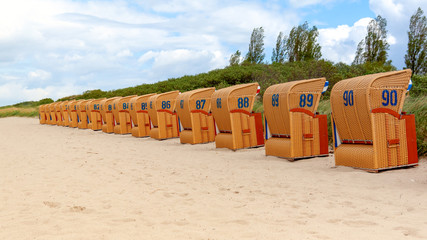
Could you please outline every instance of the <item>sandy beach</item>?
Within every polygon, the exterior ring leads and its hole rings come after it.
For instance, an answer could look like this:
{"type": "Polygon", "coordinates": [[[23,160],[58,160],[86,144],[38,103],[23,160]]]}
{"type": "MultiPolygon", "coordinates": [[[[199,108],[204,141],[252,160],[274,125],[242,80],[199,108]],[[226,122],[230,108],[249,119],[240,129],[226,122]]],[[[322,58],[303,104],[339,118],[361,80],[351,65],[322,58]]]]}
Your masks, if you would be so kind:
{"type": "Polygon", "coordinates": [[[148,138],[135,138],[129,135],[117,135],[85,130],[39,124],[36,118],[2,118],[0,124],[0,239],[216,239],[427,239],[427,161],[423,159],[418,167],[388,171],[376,174],[344,167],[335,168],[333,157],[308,159],[292,162],[274,157],[265,157],[264,148],[247,149],[234,152],[226,149],[215,149],[214,143],[199,145],[181,145],[178,139],[159,141],[148,138]]]}

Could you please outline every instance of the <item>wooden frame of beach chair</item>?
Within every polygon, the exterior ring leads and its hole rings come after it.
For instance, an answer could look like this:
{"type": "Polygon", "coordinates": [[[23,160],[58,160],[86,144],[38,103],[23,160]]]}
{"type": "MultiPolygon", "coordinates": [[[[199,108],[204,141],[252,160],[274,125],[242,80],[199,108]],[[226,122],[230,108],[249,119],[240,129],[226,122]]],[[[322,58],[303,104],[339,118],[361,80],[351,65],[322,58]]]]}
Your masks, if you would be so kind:
{"type": "Polygon", "coordinates": [[[150,97],[155,95],[154,93],[152,94],[148,94],[134,97],[129,100],[130,104],[130,109],[129,113],[130,113],[133,124],[132,132],[132,136],[137,137],[147,137],[150,135],[151,123],[150,118],[148,112],[148,100],[150,97]]]}
{"type": "Polygon", "coordinates": [[[49,104],[49,112],[51,117],[50,124],[51,125],[56,125],[57,121],[57,117],[55,107],[58,103],[56,102],[49,104]]]}
{"type": "Polygon", "coordinates": [[[78,121],[79,117],[78,114],[77,105],[79,104],[79,100],[71,100],[73,101],[69,101],[68,106],[69,106],[69,110],[70,120],[69,127],[76,128],[78,127],[78,121]]]}
{"type": "Polygon", "coordinates": [[[94,100],[92,99],[88,100],[82,100],[78,105],[78,111],[80,122],[79,120],[78,127],[80,129],[87,129],[88,127],[89,118],[88,113],[88,102],[94,100]]]}
{"type": "Polygon", "coordinates": [[[211,112],[211,99],[212,95],[215,91],[214,87],[210,88],[198,89],[182,93],[183,94],[178,95],[176,103],[176,110],[181,124],[180,141],[182,143],[197,144],[211,142],[215,141],[216,131],[214,119],[211,112]]]}
{"type": "Polygon", "coordinates": [[[103,99],[96,99],[89,102],[90,121],[88,124],[88,128],[94,130],[94,131],[101,130],[102,128],[102,117],[100,111],[100,102],[106,98],[101,98],[103,99]]]}
{"type": "Polygon", "coordinates": [[[150,131],[150,137],[159,140],[177,137],[179,136],[179,125],[177,113],[175,112],[176,98],[181,93],[177,90],[178,91],[173,91],[154,95],[149,98],[148,103],[149,103],[148,110],[152,125],[153,125],[150,131]]]}
{"type": "Polygon", "coordinates": [[[302,80],[289,82],[273,85],[267,88],[264,94],[263,99],[266,138],[265,149],[266,155],[281,157],[292,161],[296,159],[307,158],[317,156],[328,156],[328,131],[327,116],[316,113],[319,102],[323,91],[327,83],[325,78],[318,78],[316,79],[302,80]]]}
{"type": "Polygon", "coordinates": [[[103,122],[102,127],[102,131],[106,133],[114,133],[115,120],[113,112],[114,101],[119,98],[122,98],[120,97],[114,97],[106,99],[105,99],[101,101],[100,105],[102,118],[103,122]]]}
{"type": "Polygon", "coordinates": [[[40,105],[39,108],[39,123],[42,124],[46,124],[47,122],[46,109],[45,111],[46,105],[47,104],[42,104],[44,105],[40,105]]]}
{"type": "Polygon", "coordinates": [[[259,87],[258,83],[250,83],[248,84],[242,84],[229,87],[218,90],[212,94],[211,106],[213,115],[219,132],[215,138],[216,148],[228,148],[234,150],[245,148],[264,146],[264,141],[262,119],[261,113],[256,113],[252,112],[255,99],[259,87]]]}
{"type": "Polygon", "coordinates": [[[376,172],[380,170],[417,165],[418,163],[415,124],[415,117],[402,112],[402,108],[410,82],[411,70],[402,70],[357,77],[340,81],[334,85],[331,93],[332,121],[335,156],[335,164],[338,165],[364,169],[368,171],[376,172]]]}
{"type": "Polygon", "coordinates": [[[136,95],[132,95],[130,96],[122,97],[115,100],[114,103],[116,105],[116,109],[114,110],[113,111],[115,117],[117,116],[116,120],[116,124],[114,127],[114,133],[119,134],[130,134],[132,130],[132,125],[131,116],[129,112],[130,108],[130,102],[128,101],[134,97],[136,97],[136,95]]]}

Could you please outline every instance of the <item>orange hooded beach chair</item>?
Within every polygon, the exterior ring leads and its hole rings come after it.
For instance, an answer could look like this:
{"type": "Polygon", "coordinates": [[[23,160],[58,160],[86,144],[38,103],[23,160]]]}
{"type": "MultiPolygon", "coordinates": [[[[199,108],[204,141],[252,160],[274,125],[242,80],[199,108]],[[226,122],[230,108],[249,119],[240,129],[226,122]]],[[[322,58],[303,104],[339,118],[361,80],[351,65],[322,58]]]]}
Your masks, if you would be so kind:
{"type": "Polygon", "coordinates": [[[88,113],[88,106],[87,106],[89,101],[94,100],[92,99],[90,100],[82,100],[78,105],[78,109],[79,119],[78,128],[81,129],[87,129],[88,127],[89,118],[88,113]]]}
{"type": "Polygon", "coordinates": [[[179,136],[179,126],[178,119],[177,115],[175,111],[176,99],[180,92],[178,91],[173,91],[151,96],[148,101],[149,105],[148,112],[153,126],[150,131],[150,137],[159,140],[177,137],[179,136]]]}
{"type": "Polygon", "coordinates": [[[106,98],[102,98],[104,99],[96,99],[89,102],[90,120],[90,121],[88,124],[88,128],[94,130],[101,130],[102,128],[102,122],[100,110],[100,102],[106,98]]]}
{"type": "Polygon", "coordinates": [[[368,171],[376,172],[380,170],[417,165],[418,163],[415,123],[415,115],[406,115],[402,110],[405,97],[411,86],[411,70],[403,70],[356,77],[340,81],[333,87],[331,94],[332,120],[335,156],[335,164],[338,165],[364,169],[368,171]]]}
{"type": "Polygon", "coordinates": [[[285,158],[292,160],[317,156],[328,156],[328,141],[327,116],[316,113],[320,98],[323,92],[327,90],[328,83],[325,78],[319,78],[317,79],[303,80],[284,83],[273,85],[266,89],[263,99],[265,122],[265,131],[266,137],[265,149],[266,155],[276,156],[285,158]]]}
{"type": "Polygon", "coordinates": [[[216,147],[219,148],[228,148],[233,150],[260,146],[264,146],[264,139],[261,113],[253,113],[252,111],[255,99],[259,89],[258,83],[245,84],[237,85],[221,89],[213,93],[211,100],[212,104],[211,105],[213,115],[219,132],[215,139],[216,147]]]}
{"type": "Polygon", "coordinates": [[[46,104],[44,104],[39,106],[39,123],[42,124],[46,124],[47,122],[46,108],[46,104]]]}
{"type": "Polygon", "coordinates": [[[70,119],[70,127],[77,128],[78,126],[78,113],[77,106],[79,103],[79,101],[73,100],[68,103],[69,107],[70,119]]]}
{"type": "Polygon", "coordinates": [[[56,103],[54,109],[55,107],[56,121],[56,125],[59,126],[63,126],[64,124],[62,116],[60,109],[60,107],[62,103],[63,102],[58,102],[56,103]]]}
{"type": "Polygon", "coordinates": [[[68,108],[68,102],[70,101],[63,101],[60,105],[60,110],[62,118],[63,124],[63,126],[67,126],[67,128],[70,124],[70,120],[68,108]]]}
{"type": "Polygon", "coordinates": [[[148,99],[155,94],[148,94],[146,95],[138,96],[134,97],[129,100],[130,105],[130,109],[129,112],[131,116],[131,119],[133,123],[132,134],[132,136],[137,137],[145,137],[149,136],[150,132],[151,126],[150,118],[148,112],[148,99]]]}
{"type": "Polygon", "coordinates": [[[197,144],[211,142],[215,141],[216,131],[214,120],[211,111],[211,99],[212,95],[215,91],[214,87],[210,88],[197,89],[180,94],[177,98],[177,104],[176,109],[182,128],[180,134],[180,142],[183,143],[197,144]]]}
{"type": "Polygon", "coordinates": [[[55,103],[51,103],[49,106],[50,119],[50,124],[52,125],[56,125],[57,121],[56,109],[55,108],[58,103],[56,101],[55,103]]]}
{"type": "Polygon", "coordinates": [[[108,133],[113,133],[114,131],[115,121],[114,117],[113,112],[114,101],[119,98],[122,98],[120,97],[113,97],[111,98],[105,99],[101,101],[100,106],[100,110],[102,118],[103,123],[102,124],[102,131],[108,133]]]}
{"type": "Polygon", "coordinates": [[[133,96],[129,96],[118,98],[114,101],[115,108],[113,108],[113,113],[115,117],[116,123],[115,127],[114,128],[114,133],[119,134],[130,134],[132,129],[132,124],[131,117],[129,112],[130,108],[130,102],[128,101],[134,97],[136,97],[136,95],[131,95],[133,96]]]}

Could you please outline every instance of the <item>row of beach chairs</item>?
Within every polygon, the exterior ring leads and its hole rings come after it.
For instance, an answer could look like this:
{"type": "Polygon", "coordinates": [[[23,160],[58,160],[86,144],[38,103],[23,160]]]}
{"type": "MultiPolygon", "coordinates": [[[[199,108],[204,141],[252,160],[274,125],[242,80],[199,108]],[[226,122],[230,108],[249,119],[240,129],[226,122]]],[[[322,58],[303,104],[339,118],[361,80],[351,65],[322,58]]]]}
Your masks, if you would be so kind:
{"type": "MultiPolygon", "coordinates": [[[[179,137],[181,143],[196,144],[215,142],[216,148],[238,149],[265,146],[266,155],[282,157],[290,160],[329,155],[327,116],[316,112],[322,94],[327,90],[328,84],[325,78],[289,82],[273,85],[266,89],[263,99],[264,115],[252,111],[259,88],[258,83],[241,84],[217,90],[210,88],[199,89],[182,93],[177,91],[139,96],[116,97],[105,99],[73,100],[53,103],[39,106],[40,123],[85,129],[100,130],[107,133],[130,134],[135,137],[149,137],[160,140],[179,137]]],[[[375,172],[386,169],[417,165],[418,162],[414,115],[406,115],[402,110],[403,103],[411,84],[411,70],[403,70],[363,76],[340,81],[332,88],[330,100],[332,112],[331,123],[335,161],[336,165],[349,166],[375,172]]]]}

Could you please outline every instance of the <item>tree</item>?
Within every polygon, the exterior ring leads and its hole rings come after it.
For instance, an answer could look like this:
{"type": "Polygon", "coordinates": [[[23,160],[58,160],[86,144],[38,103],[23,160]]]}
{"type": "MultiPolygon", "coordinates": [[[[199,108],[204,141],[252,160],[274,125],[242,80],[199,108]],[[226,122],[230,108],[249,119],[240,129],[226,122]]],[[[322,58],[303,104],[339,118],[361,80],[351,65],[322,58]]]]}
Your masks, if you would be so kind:
{"type": "Polygon", "coordinates": [[[229,60],[230,66],[239,65],[240,63],[241,53],[238,49],[234,54],[231,55],[229,60]]]}
{"type": "Polygon", "coordinates": [[[285,53],[288,57],[289,62],[300,61],[313,60],[311,59],[317,60],[321,58],[321,46],[317,43],[317,39],[319,34],[317,28],[314,26],[310,29],[307,22],[297,27],[293,27],[287,39],[284,47],[285,53]]]}
{"type": "Polygon", "coordinates": [[[253,63],[258,64],[262,63],[265,57],[264,50],[264,30],[261,26],[260,28],[254,28],[251,37],[249,46],[249,50],[246,56],[246,61],[250,63],[253,63]]]}
{"type": "Polygon", "coordinates": [[[362,39],[358,46],[353,64],[361,64],[366,62],[370,62],[372,63],[376,62],[385,63],[387,60],[387,50],[389,49],[389,45],[386,40],[387,36],[387,31],[386,29],[387,23],[386,19],[378,15],[375,19],[371,20],[367,27],[367,34],[364,39],[362,39]]]}
{"type": "Polygon", "coordinates": [[[408,37],[408,47],[407,52],[405,56],[405,61],[406,67],[412,69],[413,74],[423,74],[427,72],[427,18],[423,14],[422,8],[418,8],[416,12],[411,17],[409,26],[408,37]]]}
{"type": "Polygon", "coordinates": [[[285,51],[286,37],[284,37],[282,32],[280,32],[277,38],[276,42],[276,46],[273,50],[271,59],[272,61],[272,63],[284,63],[285,59],[285,51]]]}

